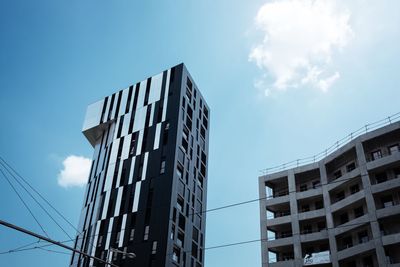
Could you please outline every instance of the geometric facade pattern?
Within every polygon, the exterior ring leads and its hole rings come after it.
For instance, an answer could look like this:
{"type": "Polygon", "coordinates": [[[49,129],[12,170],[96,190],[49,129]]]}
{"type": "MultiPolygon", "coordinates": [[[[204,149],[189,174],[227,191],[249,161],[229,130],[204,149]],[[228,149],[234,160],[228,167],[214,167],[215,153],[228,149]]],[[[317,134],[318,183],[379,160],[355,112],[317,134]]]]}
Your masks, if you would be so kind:
{"type": "MultiPolygon", "coordinates": [[[[97,257],[109,260],[119,266],[203,266],[204,258],[205,214],[201,212],[206,208],[208,144],[210,110],[183,63],[104,98],[88,107],[83,128],[83,133],[94,148],[94,153],[75,244],[75,248],[97,257]],[[135,258],[128,257],[123,253],[110,253],[110,249],[117,249],[123,252],[136,254],[135,258]]],[[[71,266],[105,266],[105,265],[74,253],[71,260],[71,266]]]]}

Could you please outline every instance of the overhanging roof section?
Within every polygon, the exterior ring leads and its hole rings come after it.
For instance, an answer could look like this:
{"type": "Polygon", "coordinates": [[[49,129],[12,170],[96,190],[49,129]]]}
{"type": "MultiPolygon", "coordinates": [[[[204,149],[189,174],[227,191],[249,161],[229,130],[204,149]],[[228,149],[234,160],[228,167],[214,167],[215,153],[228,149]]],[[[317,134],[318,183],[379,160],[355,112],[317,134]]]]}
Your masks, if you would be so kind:
{"type": "Polygon", "coordinates": [[[97,140],[101,137],[102,133],[106,127],[107,127],[110,122],[102,123],[100,123],[104,102],[105,100],[103,99],[88,106],[86,112],[85,118],[82,130],[83,133],[93,147],[95,146],[97,140]]]}

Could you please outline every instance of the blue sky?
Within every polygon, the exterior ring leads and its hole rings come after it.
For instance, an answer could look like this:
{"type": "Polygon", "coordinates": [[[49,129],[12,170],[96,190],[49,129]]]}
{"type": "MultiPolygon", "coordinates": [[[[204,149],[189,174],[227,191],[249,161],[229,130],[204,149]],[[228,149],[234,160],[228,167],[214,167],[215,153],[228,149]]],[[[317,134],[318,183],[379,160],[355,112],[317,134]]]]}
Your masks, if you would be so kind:
{"type": "MultiPolygon", "coordinates": [[[[58,177],[66,157],[73,155],[91,158],[92,148],[80,132],[87,105],[105,96],[181,62],[185,63],[211,108],[208,208],[258,198],[257,179],[260,169],[317,153],[360,126],[398,112],[399,84],[400,1],[353,0],[349,1],[333,0],[318,4],[310,0],[198,1],[74,1],[35,1],[5,0],[0,2],[0,113],[2,117],[0,136],[0,155],[10,163],[74,223],[78,223],[84,189],[80,187],[63,187],[58,184],[58,177]]],[[[207,214],[206,246],[259,239],[259,213],[258,202],[207,214]]],[[[260,266],[260,244],[256,243],[206,251],[206,266],[260,266]]],[[[4,179],[0,179],[0,218],[39,232],[39,228],[4,179]]],[[[37,250],[0,255],[0,261],[8,266],[68,266],[69,256],[37,250]]],[[[0,252],[36,240],[0,227],[0,252]]],[[[35,213],[53,239],[69,239],[29,201],[35,213]]],[[[72,236],[75,230],[64,226],[72,236]]]]}

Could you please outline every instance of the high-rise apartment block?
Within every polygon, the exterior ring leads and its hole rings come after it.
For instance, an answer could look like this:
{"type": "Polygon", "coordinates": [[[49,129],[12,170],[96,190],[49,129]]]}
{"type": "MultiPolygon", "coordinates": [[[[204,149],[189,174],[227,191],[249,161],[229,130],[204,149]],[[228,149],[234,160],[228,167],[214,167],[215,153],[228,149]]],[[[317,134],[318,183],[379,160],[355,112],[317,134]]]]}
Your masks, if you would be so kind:
{"type": "MultiPolygon", "coordinates": [[[[183,63],[163,72],[115,93],[93,104],[88,107],[83,128],[83,133],[94,148],[94,154],[83,205],[75,247],[91,255],[110,261],[120,267],[176,266],[199,267],[204,265],[205,214],[201,212],[206,209],[208,146],[210,110],[183,63]],[[137,256],[132,258],[133,253],[137,256]]],[[[70,265],[78,267],[94,266],[99,267],[105,265],[74,253],[70,265]]]]}
{"type": "Polygon", "coordinates": [[[339,144],[317,157],[308,159],[311,163],[304,165],[293,162],[294,168],[281,170],[259,177],[260,212],[262,247],[262,267],[321,266],[348,267],[373,267],[400,266],[400,123],[388,119],[386,126],[370,131],[366,128],[356,133],[348,136],[349,141],[339,144]]]}

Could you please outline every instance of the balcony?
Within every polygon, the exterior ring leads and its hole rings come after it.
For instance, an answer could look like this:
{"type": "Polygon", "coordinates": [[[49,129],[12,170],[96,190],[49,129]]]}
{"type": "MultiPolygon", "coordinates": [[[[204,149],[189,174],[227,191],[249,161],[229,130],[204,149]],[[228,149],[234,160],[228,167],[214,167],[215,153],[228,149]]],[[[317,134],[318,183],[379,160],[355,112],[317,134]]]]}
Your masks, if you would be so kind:
{"type": "Polygon", "coordinates": [[[380,180],[376,181],[375,182],[371,187],[371,190],[373,194],[374,194],[386,191],[386,190],[398,188],[400,187],[400,174],[391,179],[380,180]]]}
{"type": "Polygon", "coordinates": [[[293,237],[291,223],[285,223],[287,224],[283,224],[274,226],[267,226],[267,237],[268,241],[266,244],[269,248],[274,247],[281,247],[287,245],[293,244],[293,240],[292,235],[293,237]]]}
{"type": "Polygon", "coordinates": [[[391,189],[393,190],[389,190],[379,193],[373,195],[374,197],[376,209],[376,213],[378,218],[383,218],[389,216],[395,215],[396,214],[400,214],[400,191],[397,189],[391,189]]]}
{"type": "Polygon", "coordinates": [[[268,250],[269,266],[280,267],[292,266],[294,267],[295,266],[294,255],[294,250],[293,245],[287,245],[289,246],[284,246],[272,248],[269,248],[268,250]]]}
{"type": "Polygon", "coordinates": [[[350,180],[352,180],[352,179],[360,176],[361,174],[360,170],[361,169],[357,168],[353,170],[344,174],[340,177],[328,183],[327,186],[328,191],[331,191],[341,186],[350,180]]]}
{"type": "Polygon", "coordinates": [[[332,205],[331,206],[331,211],[334,212],[342,209],[347,207],[348,206],[365,198],[365,195],[364,190],[361,190],[342,199],[332,205]]]}
{"type": "Polygon", "coordinates": [[[348,177],[352,172],[355,172],[358,168],[357,155],[355,147],[353,147],[341,154],[326,164],[326,167],[328,182],[331,183],[334,181],[338,181],[343,180],[343,177],[346,173],[348,177]]]}
{"type": "Polygon", "coordinates": [[[370,251],[375,249],[375,245],[373,240],[369,240],[369,241],[357,244],[353,246],[350,246],[346,248],[344,248],[337,253],[338,260],[342,260],[347,258],[352,257],[356,255],[370,251]]]}
{"type": "Polygon", "coordinates": [[[324,230],[314,232],[306,233],[303,232],[300,237],[300,241],[303,242],[310,242],[324,240],[329,238],[328,233],[329,232],[325,229],[322,229],[324,230]]]}
{"type": "Polygon", "coordinates": [[[349,221],[345,223],[335,227],[334,231],[334,235],[339,235],[345,233],[345,232],[353,230],[361,225],[366,224],[369,222],[369,218],[368,214],[365,214],[365,215],[349,221]]]}
{"type": "Polygon", "coordinates": [[[367,163],[367,169],[368,171],[376,169],[380,167],[393,164],[399,161],[400,161],[400,154],[399,152],[395,152],[397,153],[385,155],[378,159],[368,162],[367,163]]]}

